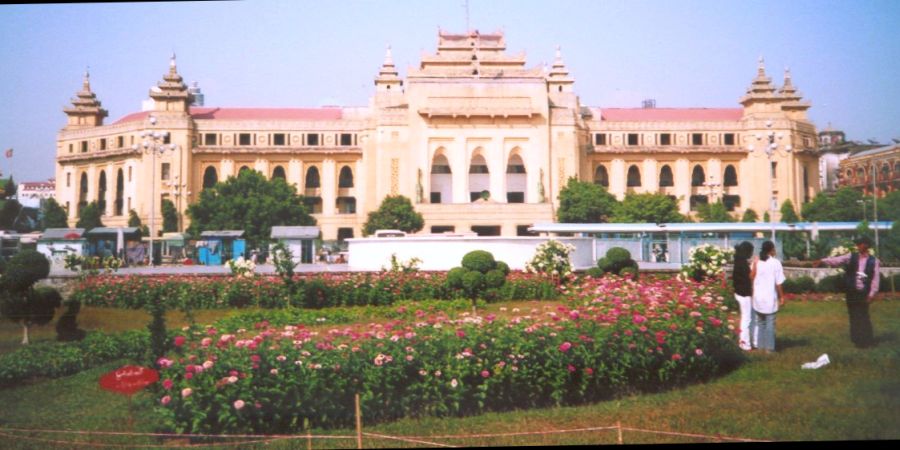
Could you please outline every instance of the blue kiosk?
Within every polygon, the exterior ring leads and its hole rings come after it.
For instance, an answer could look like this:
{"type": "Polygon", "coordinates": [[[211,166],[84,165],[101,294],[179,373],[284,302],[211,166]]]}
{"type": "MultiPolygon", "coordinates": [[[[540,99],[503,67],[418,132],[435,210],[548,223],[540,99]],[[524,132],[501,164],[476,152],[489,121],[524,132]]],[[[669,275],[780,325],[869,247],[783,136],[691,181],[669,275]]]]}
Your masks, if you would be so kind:
{"type": "Polygon", "coordinates": [[[231,259],[235,259],[242,256],[246,258],[246,242],[242,237],[245,231],[241,230],[220,230],[218,231],[205,231],[200,233],[200,239],[197,243],[198,255],[198,263],[205,265],[221,265],[231,259]]]}

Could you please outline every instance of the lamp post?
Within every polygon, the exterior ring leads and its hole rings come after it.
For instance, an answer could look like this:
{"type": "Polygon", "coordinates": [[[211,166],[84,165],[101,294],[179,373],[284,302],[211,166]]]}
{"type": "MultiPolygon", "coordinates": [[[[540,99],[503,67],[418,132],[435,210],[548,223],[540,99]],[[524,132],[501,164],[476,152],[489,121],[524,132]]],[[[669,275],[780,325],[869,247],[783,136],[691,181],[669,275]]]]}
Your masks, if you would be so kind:
{"type": "MultiPolygon", "coordinates": [[[[167,151],[175,151],[176,144],[165,144],[164,141],[168,137],[169,133],[165,131],[160,132],[147,130],[141,133],[143,140],[140,147],[136,144],[132,145],[132,149],[137,150],[142,148],[144,153],[151,155],[151,195],[149,216],[150,224],[150,234],[149,238],[150,246],[149,266],[153,267],[154,245],[154,240],[156,232],[155,219],[155,212],[156,162],[157,153],[161,155],[167,151]]],[[[156,125],[157,121],[156,117],[151,115],[149,121],[151,125],[156,125]]]]}
{"type": "MultiPolygon", "coordinates": [[[[777,205],[777,199],[774,187],[774,171],[772,165],[772,160],[775,153],[779,146],[777,141],[782,139],[783,135],[772,130],[766,134],[767,144],[763,149],[768,159],[769,184],[770,200],[770,213],[771,239],[775,242],[775,226],[774,217],[777,205]]],[[[792,146],[788,145],[784,147],[786,153],[792,152],[792,146]]],[[[765,124],[770,130],[773,124],[771,120],[767,120],[765,124]]],[[[756,136],[757,140],[761,140],[762,136],[758,134],[756,136]]],[[[753,150],[752,145],[750,150],[753,150]]]]}
{"type": "Polygon", "coordinates": [[[877,209],[877,183],[878,172],[875,163],[874,159],[872,160],[873,196],[873,219],[874,225],[876,254],[879,254],[880,250],[879,245],[879,236],[877,222],[878,222],[877,209]]]}

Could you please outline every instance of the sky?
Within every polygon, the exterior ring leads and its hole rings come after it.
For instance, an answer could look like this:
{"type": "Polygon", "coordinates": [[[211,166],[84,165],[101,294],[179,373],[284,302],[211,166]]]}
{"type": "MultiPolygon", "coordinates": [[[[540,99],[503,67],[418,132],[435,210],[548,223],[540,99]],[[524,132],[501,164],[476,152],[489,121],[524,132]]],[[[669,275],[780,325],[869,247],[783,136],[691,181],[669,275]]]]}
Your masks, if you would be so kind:
{"type": "Polygon", "coordinates": [[[373,82],[389,44],[401,76],[426,53],[435,53],[438,29],[462,33],[468,26],[483,33],[504,30],[508,53],[526,52],[528,68],[551,63],[558,44],[583,105],[595,107],[640,107],[643,99],[655,99],[657,107],[735,107],[755,75],[759,57],[764,56],[768,73],[780,87],[785,66],[790,68],[795,86],[812,105],[808,115],[820,131],[829,125],[846,133],[848,140],[889,142],[900,134],[900,0],[849,0],[554,0],[249,0],[241,1],[0,5],[0,150],[15,149],[11,159],[0,154],[0,171],[6,178],[11,172],[17,182],[44,180],[54,175],[56,134],[67,123],[63,110],[80,89],[85,70],[89,66],[92,89],[109,113],[106,123],[140,110],[151,86],[162,80],[173,51],[185,82],[199,82],[208,107],[313,107],[325,105],[366,106],[374,90],[373,82]]]}

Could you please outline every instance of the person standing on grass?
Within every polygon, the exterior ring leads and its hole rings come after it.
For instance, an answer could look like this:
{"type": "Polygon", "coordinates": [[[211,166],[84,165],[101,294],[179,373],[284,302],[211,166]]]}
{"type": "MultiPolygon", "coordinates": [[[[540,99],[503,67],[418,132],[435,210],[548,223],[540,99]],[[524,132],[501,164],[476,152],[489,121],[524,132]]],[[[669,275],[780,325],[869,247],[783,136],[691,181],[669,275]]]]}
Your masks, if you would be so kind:
{"type": "Polygon", "coordinates": [[[874,344],[874,335],[869,312],[869,305],[873,300],[880,287],[880,261],[868,252],[872,244],[870,238],[863,236],[854,241],[858,251],[849,254],[821,259],[814,262],[814,268],[823,264],[827,266],[844,266],[846,296],[851,340],[856,347],[865,348],[874,344]]]}
{"type": "Polygon", "coordinates": [[[775,352],[775,332],[776,314],[780,306],[784,306],[784,295],[782,287],[785,278],[781,262],[775,258],[776,254],[775,244],[771,241],[764,241],[758,259],[753,262],[751,270],[751,277],[753,281],[752,304],[756,329],[752,332],[757,338],[757,347],[768,353],[775,352]]]}
{"type": "Polygon", "coordinates": [[[751,277],[750,260],[753,255],[753,244],[747,241],[743,241],[735,247],[732,278],[735,294],[735,298],[739,305],[740,311],[739,338],[739,345],[742,350],[749,351],[756,345],[756,336],[755,331],[751,337],[751,330],[755,330],[755,321],[753,321],[752,299],[753,285],[753,281],[751,277]]]}

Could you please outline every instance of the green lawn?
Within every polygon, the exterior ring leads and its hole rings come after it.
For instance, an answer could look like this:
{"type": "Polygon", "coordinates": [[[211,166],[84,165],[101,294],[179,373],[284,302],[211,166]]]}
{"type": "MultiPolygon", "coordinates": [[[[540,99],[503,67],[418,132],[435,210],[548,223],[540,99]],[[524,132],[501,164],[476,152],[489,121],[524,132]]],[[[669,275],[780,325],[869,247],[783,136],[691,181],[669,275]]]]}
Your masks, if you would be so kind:
{"type": "MultiPolygon", "coordinates": [[[[424,436],[564,430],[608,426],[620,421],[623,427],[782,441],[855,440],[900,440],[900,325],[900,303],[896,299],[874,303],[871,311],[879,345],[869,350],[856,350],[849,342],[846,311],[843,302],[792,302],[778,315],[778,354],[752,354],[740,368],[716,380],[663,393],[639,395],[585,406],[496,413],[457,419],[421,418],[363,427],[365,432],[393,435],[424,436]],[[801,363],[815,360],[821,353],[828,353],[832,363],[818,370],[800,370],[801,363]]],[[[133,424],[130,428],[127,398],[102,391],[96,383],[101,374],[118,366],[114,363],[69,377],[0,390],[0,434],[0,448],[70,448],[75,446],[31,439],[92,442],[107,444],[158,445],[168,442],[151,437],[60,435],[43,432],[26,435],[4,431],[9,428],[85,430],[154,431],[153,415],[136,400],[132,408],[133,424]]],[[[552,445],[616,443],[616,430],[495,438],[450,439],[422,438],[427,441],[466,446],[552,445]]],[[[145,325],[147,317],[137,312],[97,310],[91,313],[114,330],[145,325]]],[[[708,442],[702,439],[623,431],[624,443],[657,443],[708,442]]],[[[355,440],[313,440],[312,448],[356,447],[355,440]]],[[[365,447],[394,447],[414,444],[365,436],[365,447]]],[[[261,448],[294,448],[308,446],[305,438],[257,445],[261,448]]],[[[5,344],[12,326],[4,325],[0,339],[5,344]]],[[[331,434],[352,435],[354,430],[331,430],[331,434]]],[[[217,312],[199,321],[207,321],[228,312],[217,312]]],[[[79,321],[87,328],[87,316],[79,321]]],[[[491,305],[492,310],[505,305],[491,305]]]]}

